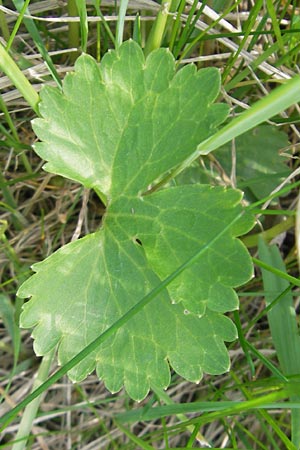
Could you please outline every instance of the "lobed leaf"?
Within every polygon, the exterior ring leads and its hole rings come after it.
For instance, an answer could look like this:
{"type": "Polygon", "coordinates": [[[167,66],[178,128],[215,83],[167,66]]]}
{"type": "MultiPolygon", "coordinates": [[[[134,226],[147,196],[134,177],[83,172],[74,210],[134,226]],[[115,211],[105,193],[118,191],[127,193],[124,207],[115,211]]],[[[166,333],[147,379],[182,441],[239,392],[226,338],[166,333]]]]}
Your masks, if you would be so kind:
{"type": "Polygon", "coordinates": [[[203,248],[202,256],[193,266],[184,272],[124,327],[69,372],[72,381],[81,381],[95,369],[110,391],[115,393],[124,385],[132,399],[140,400],[145,397],[152,384],[166,388],[170,381],[170,367],[190,381],[199,381],[204,373],[219,374],[229,369],[229,358],[224,342],[236,339],[236,328],[224,313],[238,308],[238,300],[233,288],[245,283],[252,275],[252,264],[247,250],[236,237],[247,232],[252,227],[253,219],[242,212],[240,191],[202,185],[177,186],[149,193],[148,189],[157,179],[192,153],[200,142],[208,137],[227,114],[227,106],[213,103],[219,91],[219,75],[217,69],[204,69],[197,72],[194,66],[187,66],[176,73],[173,56],[165,49],[156,50],[145,60],[137,43],[130,41],[105,56],[99,66],[90,56],[81,56],[76,63],[75,72],[67,75],[63,84],[63,94],[52,88],[43,88],[40,110],[43,117],[34,121],[34,129],[41,142],[36,145],[36,152],[47,161],[45,169],[83,183],[107,199],[107,208],[100,230],[65,246],[43,261],[32,266],[35,274],[20,287],[18,294],[22,298],[32,297],[25,305],[21,318],[21,327],[33,328],[34,346],[37,355],[43,355],[58,344],[58,363],[64,364],[110,326],[179,266],[193,256],[199,248],[203,248]]]}

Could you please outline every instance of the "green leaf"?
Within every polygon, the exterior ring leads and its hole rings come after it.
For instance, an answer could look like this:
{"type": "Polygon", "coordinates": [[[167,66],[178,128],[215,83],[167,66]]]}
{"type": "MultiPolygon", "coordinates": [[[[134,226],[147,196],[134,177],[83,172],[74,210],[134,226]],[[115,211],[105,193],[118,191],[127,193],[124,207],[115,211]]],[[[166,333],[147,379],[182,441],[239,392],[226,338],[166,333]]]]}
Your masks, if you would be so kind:
{"type": "MultiPolygon", "coordinates": [[[[249,188],[252,193],[258,199],[266,197],[275,189],[290,172],[286,164],[286,158],[279,151],[285,149],[289,144],[287,136],[284,132],[279,131],[276,127],[268,125],[262,125],[236,138],[235,142],[236,156],[236,164],[237,186],[242,189],[249,188]]],[[[230,174],[232,157],[231,153],[232,149],[231,144],[227,144],[215,151],[215,155],[227,173],[230,174]]]]}
{"type": "Polygon", "coordinates": [[[219,72],[215,69],[204,69],[197,72],[194,66],[187,66],[175,74],[175,61],[168,50],[158,49],[145,60],[139,45],[130,40],[105,56],[99,66],[91,57],[83,55],[76,62],[75,72],[65,76],[62,93],[55,89],[46,87],[42,90],[40,108],[43,118],[34,121],[34,131],[43,142],[36,144],[36,152],[47,161],[45,169],[83,183],[107,199],[107,209],[99,231],[63,247],[44,261],[33,266],[35,274],[21,286],[17,295],[32,299],[25,304],[20,323],[25,328],[33,328],[35,352],[42,356],[58,344],[58,361],[63,365],[123,315],[179,266],[191,258],[199,248],[204,247],[203,256],[175,280],[141,312],[68,373],[73,381],[81,381],[95,369],[110,391],[116,392],[124,385],[132,399],[140,400],[145,397],[152,383],[160,387],[167,387],[170,381],[170,367],[188,380],[198,382],[204,373],[219,374],[229,369],[229,358],[224,342],[236,339],[236,330],[230,319],[222,314],[238,308],[238,300],[233,288],[247,282],[252,275],[252,264],[247,250],[236,237],[247,232],[253,225],[252,217],[242,213],[241,192],[202,185],[180,186],[149,192],[149,188],[161,176],[190,155],[201,141],[209,137],[227,114],[227,106],[213,103],[219,91],[219,72]]]}

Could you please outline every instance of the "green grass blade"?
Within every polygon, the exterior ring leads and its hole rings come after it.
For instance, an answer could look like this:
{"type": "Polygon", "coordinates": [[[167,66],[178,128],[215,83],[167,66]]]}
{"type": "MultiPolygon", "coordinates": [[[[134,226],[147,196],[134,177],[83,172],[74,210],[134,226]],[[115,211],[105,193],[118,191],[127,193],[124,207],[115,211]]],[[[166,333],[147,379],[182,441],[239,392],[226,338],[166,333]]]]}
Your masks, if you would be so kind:
{"type": "Polygon", "coordinates": [[[202,4],[196,13],[195,18],[194,16],[196,9],[198,5],[198,1],[194,0],[192,4],[181,35],[173,53],[174,53],[175,58],[177,58],[179,54],[181,49],[186,45],[195,28],[195,24],[202,13],[205,6],[203,2],[202,4]]]}
{"type": "Polygon", "coordinates": [[[169,48],[172,53],[175,42],[176,38],[178,37],[180,33],[181,21],[181,16],[183,12],[186,5],[186,1],[185,0],[181,0],[179,5],[178,5],[176,17],[175,21],[173,21],[173,26],[172,26],[170,38],[169,43],[169,48]]]}
{"type": "MultiPolygon", "coordinates": [[[[280,364],[283,371],[286,375],[300,374],[300,338],[293,301],[292,293],[290,291],[268,312],[268,317],[274,344],[280,364]]],[[[274,300],[273,295],[267,293],[274,291],[282,292],[289,287],[289,282],[264,269],[262,269],[262,273],[265,292],[266,290],[265,301],[267,306],[274,300]]],[[[285,273],[285,266],[277,246],[269,246],[260,238],[258,246],[260,259],[285,273]]]]}
{"type": "Polygon", "coordinates": [[[244,32],[244,35],[241,41],[237,50],[230,59],[226,65],[223,75],[223,80],[226,80],[237,60],[241,52],[245,47],[251,31],[252,31],[253,27],[257,21],[260,9],[261,9],[263,2],[262,0],[258,0],[250,10],[249,16],[243,28],[244,32]]]}
{"type": "MultiPolygon", "coordinates": [[[[242,237],[242,241],[247,248],[257,247],[259,238],[260,237],[264,238],[264,240],[269,241],[273,239],[281,233],[285,232],[294,227],[295,223],[295,218],[292,216],[278,223],[272,227],[258,233],[250,234],[245,237],[242,237]]],[[[263,210],[258,214],[268,214],[267,210],[263,210]]],[[[286,211],[283,212],[286,213],[286,211]]]]}
{"type": "Polygon", "coordinates": [[[161,46],[167,22],[169,10],[172,2],[170,1],[163,1],[162,3],[156,19],[153,25],[147,40],[144,51],[145,55],[147,55],[153,51],[161,46]]]}
{"type": "Polygon", "coordinates": [[[134,23],[133,32],[133,40],[136,42],[141,46],[142,46],[142,41],[141,26],[140,15],[137,13],[134,23]]]}
{"type": "MultiPolygon", "coordinates": [[[[38,49],[42,56],[44,61],[48,68],[52,77],[60,88],[62,83],[50,56],[47,51],[37,28],[33,20],[28,18],[23,19],[24,24],[35,43],[38,49]]],[[[24,4],[24,0],[13,0],[14,5],[19,12],[22,12],[24,4]]],[[[30,13],[26,8],[25,12],[29,15],[30,13]]]]}
{"type": "MultiPolygon", "coordinates": [[[[279,444],[277,436],[283,441],[285,440],[285,433],[281,429],[277,422],[276,418],[273,418],[271,414],[267,411],[263,409],[259,409],[254,412],[256,416],[260,427],[263,428],[268,440],[269,445],[271,444],[273,450],[280,450],[279,444]]],[[[231,372],[231,375],[236,384],[236,385],[240,386],[240,389],[244,396],[246,400],[251,400],[254,398],[251,392],[243,383],[238,377],[235,373],[231,372]]],[[[269,449],[269,447],[264,446],[261,448],[269,449]]],[[[262,444],[260,441],[258,449],[262,444]]]]}
{"type": "Polygon", "coordinates": [[[277,378],[284,383],[288,383],[288,380],[274,364],[266,357],[251,344],[247,341],[246,340],[246,345],[253,354],[269,369],[273,376],[277,378]]]}
{"type": "MultiPolygon", "coordinates": [[[[238,86],[238,84],[244,80],[252,73],[259,70],[259,66],[263,63],[268,61],[268,59],[271,55],[279,50],[278,42],[271,45],[263,52],[257,56],[257,58],[252,61],[247,67],[242,70],[238,71],[236,75],[228,82],[226,84],[224,87],[227,93],[233,89],[238,86]]],[[[285,44],[291,39],[290,33],[286,33],[282,38],[285,44]]],[[[272,34],[271,32],[268,34],[272,34]]]]}
{"type": "Polygon", "coordinates": [[[278,17],[275,9],[273,0],[266,0],[266,4],[268,11],[270,17],[272,21],[272,24],[275,34],[280,50],[284,53],[285,51],[284,44],[282,39],[281,32],[279,25],[278,17]]]}
{"type": "MultiPolygon", "coordinates": [[[[284,374],[289,375],[300,375],[300,338],[293,301],[293,297],[291,292],[287,292],[285,296],[268,312],[268,317],[272,338],[280,365],[284,374]]],[[[277,246],[269,246],[260,238],[259,245],[259,255],[261,260],[283,272],[286,272],[285,266],[277,246]]],[[[273,296],[267,293],[273,290],[280,292],[284,291],[289,285],[288,281],[281,278],[266,270],[262,269],[264,288],[266,292],[265,299],[267,307],[272,302],[273,296]]],[[[292,440],[295,446],[299,449],[300,443],[300,411],[291,409],[292,421],[292,440]]],[[[300,395],[291,395],[291,401],[300,401],[300,395]]]]}
{"type": "MultiPolygon", "coordinates": [[[[99,28],[101,23],[101,26],[102,24],[108,36],[112,42],[114,46],[116,46],[115,37],[112,32],[105,18],[100,9],[100,0],[93,0],[93,4],[95,8],[97,14],[102,20],[103,21],[99,22],[99,28]]],[[[100,48],[97,55],[97,60],[100,61],[100,48]]],[[[100,47],[100,41],[97,46],[100,47]]]]}
{"type": "Polygon", "coordinates": [[[255,264],[261,268],[266,270],[279,277],[287,281],[296,286],[300,287],[300,281],[299,279],[292,276],[274,266],[270,264],[265,263],[265,262],[254,257],[252,257],[252,259],[254,263],[255,264]]]}
{"type": "Polygon", "coordinates": [[[0,68],[10,79],[16,87],[21,93],[25,99],[36,113],[38,114],[38,108],[39,96],[33,87],[23,74],[17,65],[10,56],[0,42],[0,68]]]}
{"type": "Polygon", "coordinates": [[[290,192],[294,189],[300,186],[300,181],[297,181],[293,183],[288,184],[290,185],[285,186],[277,191],[272,193],[265,197],[255,202],[250,205],[249,206],[250,211],[254,211],[256,207],[262,205],[267,202],[268,202],[272,199],[278,198],[285,195],[290,192]]]}
{"type": "Polygon", "coordinates": [[[233,314],[235,324],[237,329],[239,342],[241,347],[243,351],[249,367],[250,371],[251,377],[255,377],[255,367],[250,354],[247,344],[242,325],[240,318],[239,311],[234,311],[233,314]]]}
{"type": "Polygon", "coordinates": [[[128,0],[121,0],[120,3],[118,18],[117,22],[116,35],[116,39],[115,44],[117,49],[122,43],[123,41],[123,37],[125,18],[128,4],[128,0]]]}
{"type": "Polygon", "coordinates": [[[22,22],[28,6],[30,2],[30,0],[25,0],[25,2],[23,2],[23,5],[20,11],[19,10],[19,15],[14,26],[9,38],[7,41],[6,50],[8,51],[11,49],[13,42],[14,39],[17,34],[17,33],[22,22]]]}
{"type": "MultiPolygon", "coordinates": [[[[156,395],[160,402],[164,402],[167,405],[176,405],[175,401],[162,389],[152,384],[151,387],[153,391],[156,395]]],[[[196,427],[194,427],[189,425],[185,428],[190,432],[192,436],[195,435],[192,441],[197,440],[201,445],[209,447],[210,446],[206,439],[205,438],[196,427]]],[[[184,414],[176,414],[177,418],[182,422],[186,422],[189,418],[184,414]]]]}
{"type": "Polygon", "coordinates": [[[87,51],[88,31],[88,23],[87,18],[86,1],[84,0],[75,0],[80,19],[80,23],[81,41],[81,48],[83,52],[87,51]]]}
{"type": "MultiPolygon", "coordinates": [[[[68,27],[68,47],[70,48],[74,48],[78,49],[80,40],[79,37],[79,23],[77,22],[69,22],[68,27]]],[[[71,17],[77,17],[78,15],[78,11],[75,0],[68,0],[68,15],[71,17]]],[[[77,50],[76,52],[72,52],[70,55],[70,60],[73,64],[79,55],[79,53],[77,50]]]]}
{"type": "Polygon", "coordinates": [[[199,145],[197,151],[198,155],[206,155],[217,148],[274,116],[296,103],[300,101],[300,77],[296,76],[295,77],[273,91],[267,96],[263,98],[241,114],[213,136],[199,145]]]}
{"type": "Polygon", "coordinates": [[[166,178],[158,184],[163,185],[171,179],[175,177],[186,168],[201,155],[206,155],[249,130],[262,123],[294,104],[300,101],[300,77],[296,76],[276,89],[267,96],[260,100],[233,120],[212,136],[200,144],[195,152],[180,165],[173,170],[166,178]]]}
{"type": "MultiPolygon", "coordinates": [[[[226,15],[236,8],[241,1],[242,0],[236,0],[233,5],[230,3],[228,9],[224,11],[221,15],[217,15],[217,18],[209,24],[209,25],[205,30],[198,33],[184,49],[182,52],[178,62],[179,63],[192,52],[195,46],[202,40],[206,39],[207,35],[208,37],[209,35],[209,39],[215,39],[216,35],[211,36],[207,33],[216,26],[218,26],[219,22],[226,17],[226,15]]],[[[207,2],[203,2],[205,7],[207,2]]],[[[221,34],[224,35],[224,33],[221,34]]]]}
{"type": "MultiPolygon", "coordinates": [[[[136,422],[141,421],[156,420],[169,415],[195,413],[203,414],[202,418],[199,419],[203,423],[208,423],[227,414],[230,415],[240,414],[247,411],[255,409],[263,409],[288,408],[288,404],[279,402],[279,401],[287,397],[287,392],[283,389],[246,401],[210,401],[187,403],[173,404],[154,407],[149,408],[149,406],[134,409],[124,413],[120,413],[117,417],[118,421],[122,423],[127,422],[136,422]],[[207,413],[206,416],[202,413],[207,413]]],[[[199,417],[187,422],[190,423],[195,423],[199,418],[199,417]]],[[[300,403],[298,402],[296,407],[300,408],[300,403]]]]}
{"type": "MultiPolygon", "coordinates": [[[[2,10],[0,10],[0,29],[2,33],[3,38],[8,42],[9,38],[10,38],[10,34],[8,26],[6,20],[5,16],[2,10]]],[[[4,4],[3,3],[2,0],[0,0],[0,5],[4,4]]]]}

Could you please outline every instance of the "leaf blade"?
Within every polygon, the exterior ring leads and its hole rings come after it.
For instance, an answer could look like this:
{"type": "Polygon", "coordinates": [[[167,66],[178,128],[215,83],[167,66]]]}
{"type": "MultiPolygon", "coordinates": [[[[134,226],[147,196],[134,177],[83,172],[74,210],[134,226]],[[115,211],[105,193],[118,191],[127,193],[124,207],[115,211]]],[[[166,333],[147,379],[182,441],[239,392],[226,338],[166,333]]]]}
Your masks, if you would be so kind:
{"type": "Polygon", "coordinates": [[[73,381],[82,381],[94,368],[110,390],[116,392],[124,385],[131,398],[142,400],[153,383],[164,389],[170,382],[170,366],[187,379],[198,382],[205,372],[217,374],[228,370],[230,362],[224,342],[236,339],[235,326],[223,313],[238,308],[237,297],[232,289],[252,277],[252,262],[244,247],[235,237],[250,230],[253,220],[241,212],[241,192],[203,186],[183,186],[146,194],[148,186],[195,150],[200,140],[211,134],[227,113],[227,106],[212,104],[219,91],[220,78],[217,69],[205,69],[199,72],[191,65],[175,74],[174,60],[168,51],[161,49],[151,54],[146,61],[138,45],[130,40],[105,56],[100,66],[89,56],[84,55],[77,60],[75,72],[66,76],[62,93],[48,87],[42,94],[41,111],[43,118],[34,121],[34,129],[42,142],[37,145],[37,153],[47,161],[46,169],[73,179],[107,196],[107,209],[98,231],[63,247],[44,261],[33,266],[35,274],[21,286],[18,295],[24,298],[31,297],[21,316],[21,326],[32,327],[36,353],[42,355],[58,344],[58,359],[60,364],[68,364],[73,357],[121,321],[154,291],[160,293],[122,328],[111,335],[68,372],[73,381]],[[181,278],[162,290],[157,287],[174,278],[174,273],[181,278]],[[232,267],[223,276],[224,262],[232,267]],[[239,262],[245,267],[241,273],[238,269],[239,262]],[[190,94],[191,88],[202,95],[190,94]],[[177,244],[171,253],[173,239],[177,244]],[[185,268],[187,275],[181,276],[185,268]]]}

